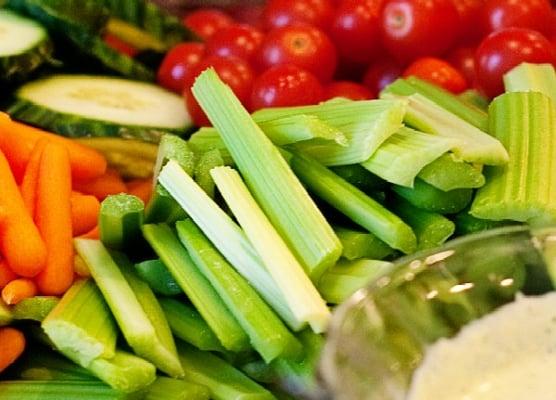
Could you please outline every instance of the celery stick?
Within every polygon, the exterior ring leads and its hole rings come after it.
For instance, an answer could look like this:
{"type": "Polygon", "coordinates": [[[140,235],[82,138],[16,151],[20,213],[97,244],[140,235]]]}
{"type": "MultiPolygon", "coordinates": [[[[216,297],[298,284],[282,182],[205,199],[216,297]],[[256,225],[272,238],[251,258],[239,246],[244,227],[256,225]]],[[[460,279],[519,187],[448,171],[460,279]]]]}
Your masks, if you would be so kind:
{"type": "Polygon", "coordinates": [[[413,187],[414,179],[423,168],[441,156],[452,148],[456,143],[454,140],[434,135],[423,133],[406,127],[402,127],[393,135],[388,138],[369,159],[361,163],[362,166],[388,182],[404,186],[413,187]]]}
{"type": "MultiPolygon", "coordinates": [[[[149,316],[151,310],[143,308],[145,303],[140,302],[130,284],[108,251],[100,241],[85,239],[75,239],[75,246],[77,251],[90,268],[91,273],[110,308],[127,342],[138,355],[152,362],[159,368],[170,375],[180,376],[182,371],[173,364],[174,358],[171,352],[166,348],[149,316]]],[[[146,284],[143,288],[149,289],[146,284]]]]}
{"type": "Polygon", "coordinates": [[[443,191],[448,191],[456,189],[469,188],[478,188],[484,185],[485,178],[480,169],[466,162],[459,160],[451,153],[447,153],[423,168],[417,176],[422,180],[431,185],[443,191]]]}
{"type": "Polygon", "coordinates": [[[130,249],[137,245],[141,237],[141,233],[140,228],[143,222],[144,206],[143,202],[136,196],[122,193],[108,196],[101,204],[99,219],[100,238],[107,247],[115,249],[130,249]]]}
{"type": "Polygon", "coordinates": [[[305,185],[318,196],[329,204],[343,213],[358,224],[367,229],[393,248],[400,250],[405,253],[412,253],[416,247],[416,238],[410,227],[399,218],[370,197],[336,175],[331,171],[317,162],[305,156],[295,154],[291,161],[292,168],[305,185]]]}
{"type": "MultiPolygon", "coordinates": [[[[467,103],[472,106],[474,106],[485,112],[488,112],[489,99],[487,98],[475,89],[469,89],[457,95],[459,98],[467,103]]],[[[488,124],[484,125],[488,127],[488,124]]]]}
{"type": "Polygon", "coordinates": [[[144,400],[209,400],[210,396],[210,392],[205,386],[186,381],[163,377],[158,377],[154,383],[149,387],[145,395],[144,400]]]}
{"type": "Polygon", "coordinates": [[[204,351],[223,351],[224,349],[214,333],[198,311],[194,308],[174,299],[166,298],[160,298],[159,300],[167,319],[171,329],[175,337],[185,341],[204,351]]]}
{"type": "Polygon", "coordinates": [[[181,244],[173,231],[167,225],[161,224],[157,225],[149,224],[143,226],[143,234],[187,296],[203,317],[225,348],[232,351],[240,351],[249,349],[248,338],[236,319],[231,315],[229,310],[216,291],[195,265],[185,248],[181,244]]]}
{"type": "Polygon", "coordinates": [[[114,356],[116,347],[117,332],[116,325],[108,307],[95,283],[90,280],[81,280],[73,284],[56,306],[42,322],[42,328],[61,353],[66,354],[70,351],[74,357],[73,360],[85,368],[96,358],[101,357],[110,358],[114,356]]]}
{"type": "Polygon", "coordinates": [[[241,275],[248,280],[269,305],[273,308],[292,329],[297,330],[303,328],[303,323],[296,320],[275,283],[244,233],[236,223],[175,163],[170,162],[162,171],[159,178],[162,184],[166,186],[179,203],[187,212],[204,233],[241,275]]]}
{"type": "Polygon", "coordinates": [[[457,189],[445,192],[430,185],[419,179],[416,179],[414,188],[409,188],[396,185],[392,187],[393,191],[416,207],[428,211],[443,214],[449,214],[456,213],[464,209],[470,202],[473,194],[472,189],[457,189]]]}
{"type": "Polygon", "coordinates": [[[182,168],[190,175],[192,175],[195,164],[195,155],[185,140],[173,134],[164,134],[161,139],[158,148],[157,158],[155,163],[153,175],[155,182],[162,168],[169,160],[173,160],[179,163],[182,168]]]}
{"type": "Polygon", "coordinates": [[[342,243],[343,249],[342,257],[348,260],[353,260],[361,258],[382,259],[394,253],[393,249],[373,234],[369,232],[364,232],[337,226],[334,228],[337,235],[342,243]]]}
{"type": "Polygon", "coordinates": [[[344,146],[348,146],[348,140],[342,131],[325,122],[315,115],[297,114],[299,115],[288,115],[281,118],[273,119],[259,122],[258,125],[271,141],[275,144],[280,146],[308,140],[331,141],[339,145],[344,146]]]}
{"type": "Polygon", "coordinates": [[[212,68],[199,75],[192,88],[193,94],[221,136],[253,194],[275,227],[295,253],[313,279],[317,279],[324,270],[335,263],[341,252],[341,246],[331,227],[315,205],[278,150],[259,128],[227,85],[223,83],[212,68]]]}
{"type": "Polygon", "coordinates": [[[172,224],[179,220],[187,218],[187,215],[175,200],[162,185],[156,184],[154,188],[153,193],[145,209],[145,223],[159,223],[164,222],[172,224]]]}
{"type": "Polygon", "coordinates": [[[503,142],[511,155],[510,163],[504,168],[500,167],[487,168],[485,172],[487,183],[479,189],[471,207],[470,214],[478,218],[497,220],[506,219],[534,224],[555,223],[556,218],[556,110],[550,98],[539,92],[514,92],[499,96],[491,104],[489,109],[491,133],[503,142]]]}
{"type": "Polygon", "coordinates": [[[214,198],[215,190],[215,184],[210,174],[210,170],[215,167],[225,165],[218,149],[214,149],[200,155],[199,160],[194,171],[194,179],[201,188],[212,198],[214,198]]]}
{"type": "Polygon", "coordinates": [[[444,243],[455,232],[455,224],[450,220],[439,214],[423,210],[416,207],[401,197],[397,197],[391,204],[392,210],[412,227],[417,237],[418,250],[422,250],[437,247],[444,243]]]}
{"type": "Polygon", "coordinates": [[[17,320],[32,320],[42,322],[46,317],[58,303],[60,299],[54,296],[36,296],[30,298],[24,299],[12,307],[13,318],[17,320]]]}
{"type": "Polygon", "coordinates": [[[465,235],[490,229],[507,225],[512,224],[512,221],[496,221],[476,218],[468,213],[470,211],[467,209],[455,215],[454,221],[456,228],[455,233],[459,236],[465,235]]]}
{"type": "Polygon", "coordinates": [[[0,299],[0,326],[3,326],[8,325],[12,322],[13,318],[12,312],[11,312],[10,308],[6,305],[2,299],[0,299]]]}
{"type": "Polygon", "coordinates": [[[189,138],[188,143],[195,153],[202,154],[208,151],[216,149],[220,151],[220,154],[223,159],[225,165],[233,165],[234,163],[233,159],[216,129],[212,127],[201,127],[198,131],[194,132],[189,138]]]}
{"type": "Polygon", "coordinates": [[[361,259],[350,261],[341,259],[337,264],[325,273],[319,282],[318,289],[326,300],[332,304],[340,304],[358,290],[366,286],[372,280],[390,271],[392,264],[389,262],[370,259],[361,259]]]}
{"type": "Polygon", "coordinates": [[[155,293],[166,296],[175,296],[183,292],[182,290],[166,267],[163,262],[158,259],[154,260],[148,260],[135,264],[135,269],[137,273],[151,288],[155,293]]]}
{"type": "Polygon", "coordinates": [[[382,189],[386,186],[386,182],[360,165],[358,164],[351,164],[353,165],[338,166],[330,168],[333,172],[351,184],[357,187],[366,193],[382,189]]]}
{"type": "Polygon", "coordinates": [[[240,276],[216,249],[196,225],[189,219],[177,222],[176,227],[180,240],[186,247],[192,259],[203,274],[210,282],[247,334],[254,349],[268,362],[281,355],[288,354],[293,354],[300,349],[299,344],[281,321],[259,296],[244,278],[240,276]]]}
{"type": "Polygon", "coordinates": [[[553,104],[556,104],[556,72],[552,64],[540,64],[522,63],[509,71],[503,76],[504,84],[506,92],[525,92],[530,91],[542,93],[551,98],[553,104]]]}
{"type": "Polygon", "coordinates": [[[184,343],[178,344],[178,353],[183,364],[187,380],[206,386],[209,390],[212,398],[216,400],[271,400],[275,399],[273,395],[263,387],[250,379],[241,372],[223,360],[208,352],[199,351],[184,343]]]}

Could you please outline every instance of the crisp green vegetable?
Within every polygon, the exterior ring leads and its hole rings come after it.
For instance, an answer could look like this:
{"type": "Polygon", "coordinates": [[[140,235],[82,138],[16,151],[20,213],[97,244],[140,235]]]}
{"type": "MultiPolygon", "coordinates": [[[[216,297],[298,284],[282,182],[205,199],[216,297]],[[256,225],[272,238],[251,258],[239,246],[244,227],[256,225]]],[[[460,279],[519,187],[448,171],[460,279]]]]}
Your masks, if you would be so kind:
{"type": "Polygon", "coordinates": [[[333,172],[354,186],[367,193],[373,192],[377,190],[380,190],[386,187],[387,183],[383,180],[360,165],[358,164],[353,164],[351,165],[346,165],[342,166],[330,167],[333,172]]]}
{"type": "Polygon", "coordinates": [[[161,137],[158,147],[157,156],[153,172],[153,175],[156,180],[162,168],[170,160],[176,161],[189,175],[193,175],[196,161],[194,152],[190,148],[189,144],[183,139],[175,135],[170,134],[166,134],[161,137]]]}
{"type": "Polygon", "coordinates": [[[283,117],[259,122],[258,125],[274,144],[281,146],[298,142],[310,141],[330,141],[342,146],[346,146],[348,141],[343,132],[336,128],[326,123],[316,116],[312,115],[299,114],[297,115],[290,115],[283,117]]]}
{"type": "Polygon", "coordinates": [[[334,229],[342,244],[343,248],[342,257],[348,260],[353,260],[361,258],[382,259],[394,253],[394,250],[375,235],[369,232],[364,232],[357,230],[336,226],[334,229]]]}
{"type": "Polygon", "coordinates": [[[159,223],[164,222],[172,224],[179,220],[187,218],[187,215],[183,209],[172,196],[161,184],[157,183],[154,188],[153,193],[145,209],[145,222],[150,223],[159,223]]]}
{"type": "Polygon", "coordinates": [[[455,232],[457,236],[461,236],[474,233],[507,225],[513,223],[510,221],[496,221],[477,218],[469,214],[469,209],[466,209],[455,215],[454,221],[456,228],[455,232]]]}
{"type": "MultiPolygon", "coordinates": [[[[462,100],[471,105],[476,107],[485,112],[488,112],[489,99],[487,98],[475,89],[468,89],[457,96],[462,100]]],[[[488,127],[488,124],[483,125],[488,127]]]]}
{"type": "Polygon", "coordinates": [[[212,198],[214,198],[215,190],[215,184],[210,174],[210,170],[215,167],[222,166],[224,165],[224,161],[218,149],[213,149],[200,155],[199,160],[195,168],[194,175],[194,179],[201,188],[212,198]]]}
{"type": "Polygon", "coordinates": [[[542,93],[551,98],[553,104],[556,104],[556,71],[552,64],[540,64],[522,63],[504,74],[503,79],[506,92],[521,92],[532,91],[542,93]]]}
{"type": "Polygon", "coordinates": [[[11,312],[9,307],[6,305],[2,299],[0,299],[0,326],[8,325],[12,322],[13,318],[12,312],[11,312]]]}
{"type": "Polygon", "coordinates": [[[205,386],[183,380],[179,380],[165,377],[158,377],[154,383],[149,388],[143,400],[208,400],[210,397],[210,392],[205,386]]]}
{"type": "Polygon", "coordinates": [[[227,149],[218,132],[214,127],[201,127],[198,131],[194,132],[189,138],[188,143],[196,154],[201,154],[215,149],[219,150],[220,154],[224,161],[224,165],[233,165],[234,162],[232,157],[227,149]]]}
{"type": "Polygon", "coordinates": [[[58,303],[60,299],[54,296],[36,296],[24,299],[14,305],[11,309],[14,319],[19,320],[32,320],[42,322],[46,317],[58,303]]]}
{"type": "Polygon", "coordinates": [[[154,260],[146,260],[139,263],[135,264],[135,270],[139,277],[147,283],[155,293],[166,296],[175,296],[183,292],[168,270],[164,263],[158,259],[154,260]]]}
{"type": "Polygon", "coordinates": [[[99,216],[99,223],[100,237],[104,245],[113,249],[132,249],[139,243],[142,238],[141,233],[141,227],[144,217],[144,204],[138,197],[128,194],[122,193],[115,195],[111,195],[102,201],[99,216]]]}
{"type": "Polygon", "coordinates": [[[481,171],[481,169],[468,163],[458,159],[451,153],[447,153],[442,156],[423,168],[417,176],[425,182],[445,192],[456,189],[469,188],[478,188],[483,186],[485,182],[485,178],[481,171]]]}
{"type": "Polygon", "coordinates": [[[449,214],[456,213],[464,209],[470,203],[473,193],[471,189],[457,189],[445,192],[430,185],[419,179],[416,179],[414,187],[410,188],[399,186],[392,186],[393,191],[416,207],[428,211],[443,214],[449,214]]]}

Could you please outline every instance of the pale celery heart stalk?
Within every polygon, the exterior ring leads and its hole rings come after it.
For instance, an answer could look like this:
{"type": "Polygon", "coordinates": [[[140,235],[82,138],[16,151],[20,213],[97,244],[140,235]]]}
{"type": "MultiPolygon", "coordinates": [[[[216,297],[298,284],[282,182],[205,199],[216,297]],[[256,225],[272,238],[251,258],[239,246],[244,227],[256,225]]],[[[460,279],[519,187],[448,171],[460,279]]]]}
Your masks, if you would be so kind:
{"type": "Polygon", "coordinates": [[[522,63],[506,73],[503,77],[504,84],[506,92],[523,92],[530,91],[539,92],[544,94],[551,98],[553,104],[556,104],[556,72],[554,68],[551,64],[540,64],[522,63]]]}

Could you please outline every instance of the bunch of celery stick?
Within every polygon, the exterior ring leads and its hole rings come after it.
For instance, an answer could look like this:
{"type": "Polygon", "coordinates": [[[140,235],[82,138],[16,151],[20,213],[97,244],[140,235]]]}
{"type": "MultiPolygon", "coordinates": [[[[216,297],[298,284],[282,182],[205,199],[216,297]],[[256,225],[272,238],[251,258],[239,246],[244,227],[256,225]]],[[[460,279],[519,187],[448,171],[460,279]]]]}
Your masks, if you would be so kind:
{"type": "Polygon", "coordinates": [[[26,321],[37,344],[29,355],[7,372],[11,380],[0,382],[2,399],[51,398],[118,399],[271,399],[303,394],[318,393],[315,370],[332,309],[373,278],[388,272],[395,257],[440,245],[455,233],[461,235],[509,223],[548,224],[556,222],[556,75],[553,66],[524,64],[505,75],[506,93],[496,98],[486,110],[416,78],[399,79],[384,90],[380,100],[354,101],[335,99],[318,105],[259,110],[251,116],[212,69],[204,72],[193,85],[193,93],[215,127],[199,129],[188,141],[168,134],[160,142],[154,174],[154,195],[148,204],[129,194],[110,196],[102,203],[99,223],[102,240],[76,239],[76,268],[89,273],[91,278],[77,281],[62,299],[39,297],[27,299],[10,310],[0,305],[0,324],[15,320],[26,321]]]}

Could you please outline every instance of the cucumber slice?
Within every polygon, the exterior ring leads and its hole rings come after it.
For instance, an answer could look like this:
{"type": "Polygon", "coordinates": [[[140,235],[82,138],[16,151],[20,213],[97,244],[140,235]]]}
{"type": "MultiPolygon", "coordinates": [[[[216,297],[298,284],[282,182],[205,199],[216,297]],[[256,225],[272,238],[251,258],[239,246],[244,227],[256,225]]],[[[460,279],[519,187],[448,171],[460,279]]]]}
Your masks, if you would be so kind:
{"type": "Polygon", "coordinates": [[[183,134],[192,124],[180,97],[154,84],[127,80],[122,78],[82,75],[54,75],[49,77],[25,84],[15,93],[16,100],[7,111],[14,118],[69,137],[98,136],[116,136],[139,139],[156,143],[164,133],[183,134]]]}
{"type": "Polygon", "coordinates": [[[52,44],[45,28],[38,23],[8,10],[0,9],[0,79],[3,80],[19,79],[23,78],[40,66],[46,60],[50,59],[53,49],[52,44]]]}

